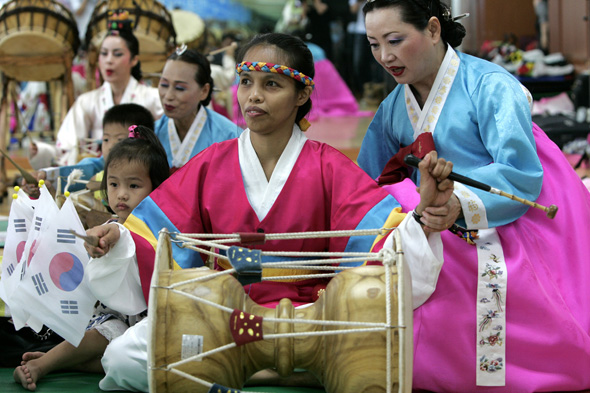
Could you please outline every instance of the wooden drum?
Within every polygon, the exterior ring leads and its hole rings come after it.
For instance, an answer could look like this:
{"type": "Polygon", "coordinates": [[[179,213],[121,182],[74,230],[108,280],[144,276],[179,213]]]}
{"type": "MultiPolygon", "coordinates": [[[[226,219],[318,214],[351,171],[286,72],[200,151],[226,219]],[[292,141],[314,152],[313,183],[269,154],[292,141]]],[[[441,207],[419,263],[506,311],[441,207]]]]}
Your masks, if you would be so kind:
{"type": "Polygon", "coordinates": [[[207,268],[172,270],[169,234],[162,232],[159,240],[149,305],[150,341],[148,352],[150,392],[194,392],[227,391],[222,387],[238,389],[257,371],[274,367],[280,376],[289,376],[295,368],[306,369],[315,375],[329,393],[411,392],[412,358],[412,313],[409,275],[399,261],[390,271],[390,291],[386,290],[386,268],[382,266],[366,266],[345,270],[334,277],[316,302],[306,307],[294,308],[290,300],[284,298],[274,310],[258,305],[245,294],[242,286],[233,276],[217,272],[207,268]],[[202,359],[185,360],[201,352],[206,354],[202,359]],[[390,310],[390,324],[386,324],[388,303],[390,310]],[[206,353],[220,347],[225,347],[220,352],[206,353]],[[202,278],[194,283],[185,281],[202,278]],[[240,342],[245,336],[247,343],[240,342]],[[177,282],[175,289],[169,288],[177,282]]]}
{"type": "Polygon", "coordinates": [[[139,42],[140,58],[142,71],[148,73],[156,73],[161,71],[167,57],[176,46],[176,34],[170,14],[162,4],[154,0],[103,0],[96,5],[87,28],[86,41],[90,51],[94,55],[88,55],[94,69],[97,61],[97,52],[108,31],[107,23],[111,12],[128,11],[130,16],[134,23],[134,33],[139,42]]]}
{"type": "Polygon", "coordinates": [[[205,23],[199,15],[193,12],[179,9],[170,10],[173,24],[177,33],[176,39],[177,45],[185,44],[190,49],[194,49],[203,52],[205,51],[207,42],[207,32],[205,23]]]}
{"type": "Polygon", "coordinates": [[[0,68],[8,77],[23,81],[48,81],[60,78],[67,71],[67,61],[43,60],[53,57],[60,58],[64,56],[74,57],[80,44],[76,21],[70,11],[56,0],[10,0],[0,10],[0,68]],[[31,57],[30,61],[17,61],[13,56],[21,58],[31,57]]]}

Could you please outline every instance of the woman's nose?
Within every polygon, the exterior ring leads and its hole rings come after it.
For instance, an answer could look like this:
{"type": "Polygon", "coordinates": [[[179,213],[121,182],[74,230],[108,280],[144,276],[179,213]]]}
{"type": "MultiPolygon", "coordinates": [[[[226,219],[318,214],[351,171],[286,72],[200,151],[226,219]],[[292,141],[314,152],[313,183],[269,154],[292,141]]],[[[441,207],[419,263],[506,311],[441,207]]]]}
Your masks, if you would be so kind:
{"type": "Polygon", "coordinates": [[[262,95],[260,91],[260,89],[255,86],[254,85],[250,91],[249,100],[249,101],[254,102],[260,102],[262,99],[262,95]]]}

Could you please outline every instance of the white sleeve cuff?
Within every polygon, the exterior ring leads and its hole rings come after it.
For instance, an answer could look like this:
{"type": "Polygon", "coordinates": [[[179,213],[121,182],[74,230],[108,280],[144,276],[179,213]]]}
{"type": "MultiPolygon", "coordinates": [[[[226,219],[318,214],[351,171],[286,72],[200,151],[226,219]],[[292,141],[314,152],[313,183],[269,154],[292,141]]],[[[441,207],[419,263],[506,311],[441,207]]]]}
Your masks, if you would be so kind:
{"type": "MultiPolygon", "coordinates": [[[[437,282],[443,263],[443,246],[440,233],[430,233],[426,235],[421,226],[412,216],[412,212],[409,212],[404,220],[400,224],[396,230],[400,231],[400,235],[405,261],[409,269],[412,282],[412,296],[413,308],[415,309],[424,303],[431,295],[435,290],[437,282]]],[[[391,240],[387,239],[385,246],[391,240]]],[[[392,239],[390,247],[393,244],[392,239]]]]}
{"type": "Polygon", "coordinates": [[[133,315],[140,313],[147,308],[143,293],[135,253],[135,245],[129,231],[119,223],[120,239],[106,255],[100,258],[91,258],[87,267],[89,285],[92,292],[97,298],[106,305],[124,314],[133,315]]]}

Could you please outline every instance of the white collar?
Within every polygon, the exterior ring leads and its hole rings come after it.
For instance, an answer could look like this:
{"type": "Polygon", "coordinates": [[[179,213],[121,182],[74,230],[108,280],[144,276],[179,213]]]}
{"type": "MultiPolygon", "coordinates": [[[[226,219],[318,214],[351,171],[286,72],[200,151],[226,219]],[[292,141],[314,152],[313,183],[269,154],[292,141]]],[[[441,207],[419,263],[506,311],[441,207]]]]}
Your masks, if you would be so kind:
{"type": "Polygon", "coordinates": [[[415,140],[422,132],[434,132],[437,123],[455,78],[460,62],[460,60],[456,53],[449,44],[447,50],[427,99],[422,109],[420,107],[409,85],[405,85],[405,92],[407,112],[413,127],[415,140]]]}
{"type": "Polygon", "coordinates": [[[207,120],[207,113],[204,106],[202,104],[186,135],[181,143],[173,118],[168,120],[168,135],[173,159],[172,160],[172,166],[178,168],[179,168],[186,164],[191,157],[192,152],[197,142],[203,128],[207,120]]]}
{"type": "Polygon", "coordinates": [[[276,165],[269,181],[266,178],[264,171],[256,153],[252,145],[250,137],[250,130],[246,129],[239,137],[238,142],[238,149],[240,166],[245,189],[249,201],[259,220],[262,221],[271,209],[284,186],[294,166],[307,139],[299,127],[294,125],[292,134],[276,165]]]}
{"type": "MultiPolygon", "coordinates": [[[[135,98],[135,90],[139,82],[133,77],[131,75],[121,99],[120,103],[127,103],[132,102],[135,98]]],[[[108,109],[116,104],[114,104],[112,88],[109,82],[104,82],[103,87],[104,87],[103,102],[108,109]]]]}

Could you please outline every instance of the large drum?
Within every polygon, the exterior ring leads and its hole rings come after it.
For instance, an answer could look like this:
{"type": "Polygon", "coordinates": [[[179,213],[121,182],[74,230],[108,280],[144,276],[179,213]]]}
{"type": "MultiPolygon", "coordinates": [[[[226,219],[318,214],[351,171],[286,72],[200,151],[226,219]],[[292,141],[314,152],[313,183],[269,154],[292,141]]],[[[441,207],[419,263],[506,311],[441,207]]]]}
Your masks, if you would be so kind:
{"type": "Polygon", "coordinates": [[[80,43],[77,25],[73,16],[69,10],[57,1],[51,0],[13,0],[6,3],[0,10],[0,59],[7,60],[0,62],[0,68],[8,77],[23,81],[48,81],[60,78],[68,71],[66,61],[44,61],[43,58],[70,56],[70,61],[75,56],[80,43]],[[22,58],[31,57],[30,61],[23,61],[10,60],[11,55],[22,58]]]}
{"type": "Polygon", "coordinates": [[[201,52],[205,52],[207,41],[207,31],[206,26],[202,18],[197,13],[179,9],[170,11],[173,24],[177,33],[176,39],[177,45],[185,44],[190,49],[195,49],[201,52]]]}
{"type": "Polygon", "coordinates": [[[176,34],[170,13],[162,4],[154,0],[103,0],[95,7],[86,31],[86,42],[90,52],[88,62],[92,62],[91,66],[95,66],[97,60],[96,53],[108,31],[107,23],[111,12],[128,11],[134,23],[134,33],[138,40],[140,52],[139,57],[141,63],[142,71],[148,73],[157,73],[161,71],[167,57],[176,46],[176,34]]]}
{"type": "Polygon", "coordinates": [[[232,276],[205,268],[172,270],[170,244],[167,233],[163,232],[159,240],[149,305],[150,330],[148,356],[150,392],[206,392],[240,388],[257,371],[273,367],[282,376],[289,376],[295,368],[303,368],[313,373],[329,393],[394,392],[411,392],[412,358],[412,322],[411,289],[405,284],[409,279],[400,257],[396,265],[387,269],[383,266],[365,266],[345,270],[334,277],[318,300],[310,306],[295,308],[289,299],[283,299],[275,309],[259,306],[246,295],[241,284],[232,276]]]}

